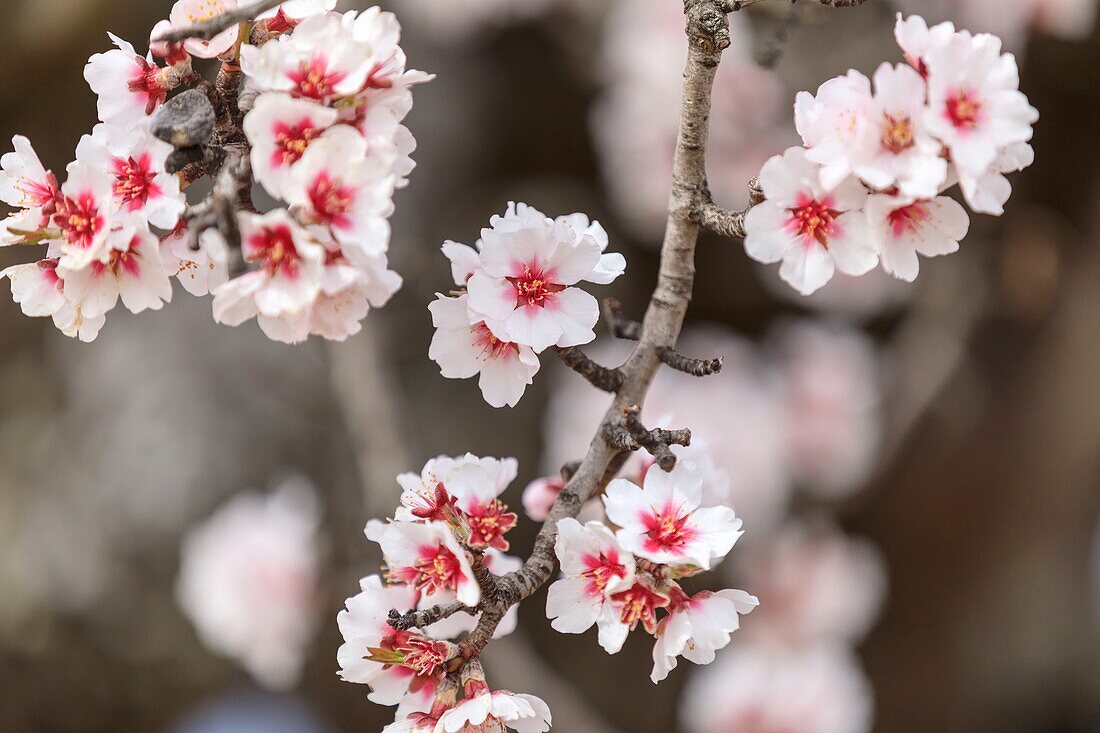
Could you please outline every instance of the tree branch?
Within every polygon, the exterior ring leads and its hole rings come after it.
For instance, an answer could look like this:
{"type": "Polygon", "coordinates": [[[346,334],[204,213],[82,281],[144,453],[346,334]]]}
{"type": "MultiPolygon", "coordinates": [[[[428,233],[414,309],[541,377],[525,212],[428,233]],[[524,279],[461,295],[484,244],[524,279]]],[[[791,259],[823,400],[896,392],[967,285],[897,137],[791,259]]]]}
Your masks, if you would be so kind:
{"type": "Polygon", "coordinates": [[[578,347],[556,347],[552,349],[567,366],[582,376],[595,387],[606,392],[616,392],[622,385],[622,374],[618,369],[605,367],[592,360],[578,347]]]}
{"type": "Polygon", "coordinates": [[[230,10],[209,20],[168,32],[154,40],[158,42],[178,42],[190,39],[210,40],[233,26],[242,22],[255,19],[257,16],[282,4],[286,0],[258,0],[258,1],[234,10],[230,10]]]}
{"type": "Polygon", "coordinates": [[[640,336],[641,326],[639,322],[627,319],[623,314],[621,302],[614,298],[606,298],[603,302],[603,317],[609,329],[614,336],[621,339],[637,341],[640,336]]]}
{"type": "MultiPolygon", "coordinates": [[[[867,0],[804,0],[807,2],[833,8],[846,8],[855,7],[863,4],[867,0]]],[[[721,0],[721,4],[726,12],[731,13],[746,9],[764,0],[721,0]]],[[[799,0],[789,0],[794,5],[799,0]]]]}
{"type": "Polygon", "coordinates": [[[415,628],[422,629],[456,614],[460,612],[474,613],[476,609],[471,609],[461,602],[455,601],[445,605],[437,605],[423,610],[413,611],[402,614],[395,610],[389,612],[387,622],[393,628],[400,631],[405,631],[415,628]]]}
{"type": "Polygon", "coordinates": [[[720,372],[723,365],[723,359],[719,357],[711,359],[697,359],[685,356],[671,348],[666,347],[659,351],[660,358],[663,363],[673,369],[698,377],[708,376],[720,372]]]}

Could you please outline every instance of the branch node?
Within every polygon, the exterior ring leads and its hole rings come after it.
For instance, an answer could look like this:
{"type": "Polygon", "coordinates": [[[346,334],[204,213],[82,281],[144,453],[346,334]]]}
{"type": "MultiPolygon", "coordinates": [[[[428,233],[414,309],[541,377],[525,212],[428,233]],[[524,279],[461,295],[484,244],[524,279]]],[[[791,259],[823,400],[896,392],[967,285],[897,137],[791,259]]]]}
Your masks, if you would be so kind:
{"type": "Polygon", "coordinates": [[[698,377],[708,376],[720,372],[723,365],[722,357],[710,359],[698,359],[687,357],[668,347],[659,347],[658,356],[663,363],[673,369],[698,377]]]}

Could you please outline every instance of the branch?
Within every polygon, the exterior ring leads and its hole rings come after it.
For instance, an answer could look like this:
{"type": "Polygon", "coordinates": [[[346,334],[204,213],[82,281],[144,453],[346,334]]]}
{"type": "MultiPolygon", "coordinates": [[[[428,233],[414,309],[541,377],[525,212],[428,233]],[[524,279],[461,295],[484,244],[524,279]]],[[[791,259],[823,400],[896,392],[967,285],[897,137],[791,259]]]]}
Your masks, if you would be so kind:
{"type": "Polygon", "coordinates": [[[407,631],[414,628],[422,629],[456,614],[460,612],[475,613],[477,609],[471,609],[461,602],[455,601],[445,605],[436,605],[429,608],[417,611],[412,611],[402,614],[395,610],[390,610],[387,622],[394,629],[400,631],[407,631]]]}
{"type": "Polygon", "coordinates": [[[156,42],[178,42],[190,39],[210,40],[235,25],[255,18],[259,15],[282,4],[286,0],[258,0],[258,1],[234,10],[230,10],[209,20],[185,27],[173,30],[155,39],[156,42]]]}
{"type": "Polygon", "coordinates": [[[708,376],[720,372],[723,365],[723,359],[719,357],[712,359],[697,359],[685,356],[671,348],[662,348],[659,352],[659,356],[662,362],[669,367],[696,377],[708,376]]]}
{"type": "Polygon", "coordinates": [[[621,302],[613,298],[606,298],[603,302],[603,316],[612,334],[616,337],[621,339],[637,341],[640,336],[641,326],[639,322],[627,319],[623,314],[621,302]]]}
{"type": "MultiPolygon", "coordinates": [[[[846,8],[855,7],[863,4],[867,0],[804,0],[807,2],[833,8],[846,8]]],[[[742,10],[763,1],[764,0],[722,0],[721,4],[726,12],[730,13],[742,10]]],[[[799,0],[790,0],[791,4],[795,4],[799,0]]]]}
{"type": "Polygon", "coordinates": [[[636,407],[631,407],[624,411],[624,419],[623,424],[625,428],[640,447],[645,448],[654,458],[661,469],[665,471],[670,471],[675,467],[677,459],[675,455],[671,450],[671,445],[689,446],[691,439],[691,433],[689,429],[669,430],[660,428],[649,430],[640,422],[640,410],[636,407]]]}
{"type": "Polygon", "coordinates": [[[615,392],[621,387],[623,379],[622,373],[617,369],[605,367],[592,360],[578,347],[560,347],[554,346],[553,350],[567,366],[582,376],[595,387],[606,392],[615,392]]]}
{"type": "Polygon", "coordinates": [[[675,348],[692,294],[695,270],[694,257],[699,228],[695,209],[706,189],[705,161],[712,86],[723,48],[729,45],[728,9],[723,0],[684,0],[689,51],[684,77],[683,100],[679,132],[676,146],[670,205],[657,282],[638,334],[638,344],[626,362],[619,368],[623,380],[582,462],[560,493],[535,542],[533,551],[520,570],[497,579],[497,596],[488,603],[476,628],[467,641],[475,655],[488,643],[497,624],[510,606],[526,598],[551,579],[556,565],[554,548],[559,520],[577,516],[586,501],[601,492],[629,454],[620,445],[628,442],[619,437],[626,428],[624,417],[630,410],[640,410],[652,382],[662,365],[661,350],[675,348]]]}
{"type": "Polygon", "coordinates": [[[758,179],[754,177],[749,183],[749,205],[746,209],[736,212],[730,211],[714,203],[708,190],[703,191],[695,212],[696,221],[705,229],[719,235],[742,240],[745,236],[744,224],[746,215],[750,209],[766,199],[758,179]]]}

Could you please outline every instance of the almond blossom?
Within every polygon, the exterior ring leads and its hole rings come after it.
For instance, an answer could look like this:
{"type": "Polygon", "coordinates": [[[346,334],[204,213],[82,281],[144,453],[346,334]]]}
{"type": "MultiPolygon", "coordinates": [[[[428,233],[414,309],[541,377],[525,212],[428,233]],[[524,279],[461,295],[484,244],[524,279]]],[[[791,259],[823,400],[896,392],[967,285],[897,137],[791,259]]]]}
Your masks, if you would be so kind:
{"type": "Polygon", "coordinates": [[[702,474],[691,461],[678,461],[672,472],[648,471],[642,488],[624,479],[615,479],[607,487],[604,499],[605,509],[610,520],[620,527],[615,538],[625,549],[652,562],[677,566],[688,565],[709,570],[714,560],[721,560],[729,551],[742,533],[740,521],[729,506],[700,507],[703,485],[702,474]]]}
{"type": "Polygon", "coordinates": [[[153,226],[167,230],[173,230],[185,208],[178,177],[165,171],[165,162],[172,149],[170,145],[155,138],[145,126],[127,129],[101,123],[94,128],[92,134],[82,137],[76,151],[77,159],[83,163],[109,172],[113,179],[112,192],[117,209],[131,215],[139,216],[153,226]]]}
{"type": "Polygon", "coordinates": [[[114,182],[108,171],[77,160],[68,167],[66,181],[62,188],[52,221],[61,233],[60,251],[64,265],[74,269],[84,268],[94,260],[103,261],[108,255],[108,239],[111,235],[114,206],[113,199],[114,182]]]}
{"type": "Polygon", "coordinates": [[[274,689],[288,689],[298,681],[307,648],[315,629],[318,606],[317,581],[322,549],[317,533],[320,520],[318,501],[310,484],[296,477],[285,482],[269,495],[247,492],[234,497],[206,521],[190,530],[182,542],[180,572],[176,590],[178,601],[206,645],[214,651],[238,660],[261,684],[274,689]]]}
{"type": "Polygon", "coordinates": [[[0,271],[0,279],[7,277],[10,281],[14,302],[20,305],[22,312],[28,317],[43,317],[55,315],[65,307],[67,302],[63,290],[63,284],[57,272],[57,259],[44,259],[33,263],[14,265],[0,271]]]}
{"type": "Polygon", "coordinates": [[[862,275],[878,264],[878,253],[861,209],[867,197],[867,190],[854,178],[843,179],[834,190],[822,184],[822,172],[802,148],[791,148],[782,155],[773,157],[762,169],[759,179],[767,200],[751,209],[745,219],[745,250],[750,257],[764,263],[782,262],[780,277],[803,295],[808,295],[826,284],[837,270],[849,275],[862,275]]]}
{"type": "Polygon", "coordinates": [[[306,100],[299,100],[285,94],[272,93],[260,95],[244,120],[244,129],[252,146],[251,161],[257,179],[272,196],[282,197],[292,179],[291,170],[300,160],[311,144],[336,122],[339,113],[335,110],[306,100]]]}
{"type": "Polygon", "coordinates": [[[161,68],[154,63],[151,54],[146,57],[139,55],[131,44],[112,34],[108,35],[117,48],[91,56],[84,70],[84,76],[90,87],[98,96],[98,105],[99,118],[102,122],[124,128],[132,128],[154,113],[167,97],[167,93],[181,83],[180,72],[176,67],[161,68]]]}
{"type": "Polygon", "coordinates": [[[739,615],[750,613],[759,603],[758,599],[741,590],[702,591],[690,597],[677,588],[670,593],[669,612],[658,624],[655,635],[657,640],[653,650],[654,665],[650,679],[655,683],[662,681],[677,665],[677,657],[682,656],[696,664],[705,665],[714,661],[716,652],[729,644],[732,633],[740,628],[739,615]]]}
{"type": "Polygon", "coordinates": [[[45,169],[27,137],[16,135],[12,140],[14,151],[4,154],[0,160],[0,200],[12,207],[33,210],[35,214],[34,218],[46,218],[52,213],[54,205],[59,196],[59,188],[57,180],[53,173],[45,169]]]}
{"type": "Polygon", "coordinates": [[[495,330],[489,327],[486,320],[471,314],[468,307],[468,294],[455,298],[437,294],[437,299],[429,305],[435,330],[427,355],[439,365],[442,376],[453,379],[464,379],[479,375],[479,386],[486,402],[493,407],[515,407],[540,367],[540,361],[531,347],[499,339],[494,333],[504,331],[502,324],[497,324],[495,330]]]}
{"type": "MultiPolygon", "coordinates": [[[[174,27],[181,28],[204,22],[208,22],[229,11],[238,9],[238,0],[177,0],[170,13],[169,20],[174,27]]],[[[217,57],[227,53],[235,46],[239,36],[239,25],[235,24],[211,39],[192,38],[185,41],[184,46],[188,53],[198,58],[208,59],[217,57]]]]}
{"type": "Polygon", "coordinates": [[[397,522],[382,526],[377,538],[389,569],[387,577],[392,582],[400,582],[430,595],[438,591],[448,591],[466,606],[473,607],[480,601],[481,593],[465,550],[460,546],[448,526],[441,522],[419,523],[397,522]]]}
{"type": "Polygon", "coordinates": [[[549,587],[546,611],[554,629],[562,633],[582,634],[596,624],[599,628],[599,643],[610,654],[619,652],[630,629],[622,622],[622,610],[613,600],[614,594],[630,589],[634,585],[635,561],[631,553],[620,545],[612,532],[600,522],[592,521],[582,525],[576,519],[566,518],[559,521],[555,551],[565,578],[556,581],[549,587]]]}
{"type": "Polygon", "coordinates": [[[919,269],[918,253],[927,257],[950,254],[958,250],[960,241],[965,237],[969,229],[970,220],[964,208],[951,198],[943,196],[921,199],[883,194],[869,196],[865,209],[875,240],[880,243],[880,256],[883,269],[898,279],[912,282],[917,276],[919,269]]]}
{"type": "Polygon", "coordinates": [[[169,272],[174,275],[184,289],[193,296],[205,296],[218,288],[228,280],[228,268],[229,250],[223,238],[216,229],[205,230],[200,238],[198,249],[191,249],[191,238],[187,226],[179,226],[161,240],[161,258],[169,272]]]}
{"type": "Polygon", "coordinates": [[[487,686],[477,688],[467,685],[466,698],[441,714],[433,730],[439,733],[476,733],[498,731],[508,728],[523,733],[543,733],[550,730],[551,714],[545,702],[532,695],[512,693],[504,690],[490,691],[487,686]]]}

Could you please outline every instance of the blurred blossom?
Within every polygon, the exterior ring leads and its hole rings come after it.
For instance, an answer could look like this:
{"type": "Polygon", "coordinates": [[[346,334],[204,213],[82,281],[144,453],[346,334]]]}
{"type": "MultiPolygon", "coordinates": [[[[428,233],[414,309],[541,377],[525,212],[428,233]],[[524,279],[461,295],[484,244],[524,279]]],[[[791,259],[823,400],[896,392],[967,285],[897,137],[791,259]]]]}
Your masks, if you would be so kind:
{"type": "Polygon", "coordinates": [[[310,710],[292,697],[258,693],[235,694],[203,706],[183,720],[179,725],[172,728],[170,733],[323,733],[329,729],[321,724],[310,710]]]}
{"type": "Polygon", "coordinates": [[[313,486],[301,476],[287,479],[268,495],[245,491],[230,500],[211,517],[188,532],[182,543],[177,595],[181,607],[194,624],[202,641],[213,651],[238,661],[263,687],[285,690],[297,684],[307,648],[317,625],[317,578],[321,552],[318,534],[320,506],[313,486]]]}
{"type": "Polygon", "coordinates": [[[874,624],[880,612],[886,593],[886,569],[879,551],[866,540],[849,537],[826,521],[808,523],[791,521],[763,543],[758,543],[736,558],[739,580],[758,594],[762,605],[744,630],[760,643],[787,647],[811,645],[820,642],[858,643],[874,624]]]}
{"type": "Polygon", "coordinates": [[[400,0],[396,4],[396,9],[404,24],[415,32],[423,28],[438,40],[459,43],[466,41],[488,26],[499,26],[535,17],[552,5],[557,0],[445,0],[400,0]]]}
{"type": "MultiPolygon", "coordinates": [[[[673,447],[676,454],[694,460],[704,472],[706,502],[730,503],[747,527],[746,541],[752,541],[781,519],[786,509],[791,484],[786,462],[783,391],[776,370],[762,360],[751,343],[719,328],[705,328],[686,333],[678,349],[689,356],[725,358],[723,371],[702,379],[668,369],[661,370],[648,396],[643,417],[648,427],[691,428],[692,447],[673,447]]],[[[583,457],[593,428],[607,408],[608,398],[572,373],[562,373],[560,387],[554,390],[547,418],[544,467],[548,474],[556,474],[562,463],[583,457]]],[[[599,363],[618,366],[630,351],[630,343],[620,342],[598,344],[588,352],[599,363]]],[[[638,481],[650,463],[647,456],[637,455],[625,466],[623,475],[638,481]]]]}
{"type": "MultiPolygon", "coordinates": [[[[593,112],[592,128],[606,184],[624,222],[632,226],[637,236],[652,238],[660,233],[666,217],[674,149],[678,130],[682,72],[687,52],[682,4],[660,0],[618,0],[606,22],[602,65],[606,74],[606,87],[593,112]]],[[[782,151],[794,135],[785,126],[790,114],[784,90],[775,74],[759,67],[753,60],[753,38],[748,24],[735,16],[731,20],[732,46],[726,50],[715,81],[708,160],[708,183],[717,201],[730,208],[741,208],[748,203],[747,184],[771,154],[782,151]]]]}
{"type": "Polygon", "coordinates": [[[856,320],[865,320],[905,304],[911,299],[915,289],[913,285],[893,277],[881,270],[876,269],[860,277],[836,276],[820,289],[808,296],[803,296],[779,279],[763,265],[756,268],[761,281],[772,294],[785,301],[823,313],[856,320]]]}
{"type": "Polygon", "coordinates": [[[799,484],[813,493],[829,498],[840,498],[859,488],[870,472],[882,438],[881,399],[877,355],[872,341],[860,331],[809,321],[802,321],[782,326],[774,336],[786,391],[790,468],[799,484]]]}
{"type": "Polygon", "coordinates": [[[871,730],[873,702],[868,682],[853,655],[841,646],[821,645],[798,651],[777,651],[749,644],[734,644],[718,656],[715,664],[700,669],[689,681],[681,708],[684,725],[690,733],[775,733],[779,731],[796,733],[865,733],[871,730]]]}
{"type": "Polygon", "coordinates": [[[1001,37],[1010,50],[1022,50],[1030,30],[1070,40],[1085,40],[1090,36],[1096,23],[1100,2],[1095,0],[966,0],[895,0],[895,5],[906,12],[922,13],[931,24],[943,20],[952,20],[960,27],[971,31],[992,33],[1001,37]]]}

